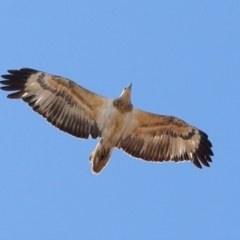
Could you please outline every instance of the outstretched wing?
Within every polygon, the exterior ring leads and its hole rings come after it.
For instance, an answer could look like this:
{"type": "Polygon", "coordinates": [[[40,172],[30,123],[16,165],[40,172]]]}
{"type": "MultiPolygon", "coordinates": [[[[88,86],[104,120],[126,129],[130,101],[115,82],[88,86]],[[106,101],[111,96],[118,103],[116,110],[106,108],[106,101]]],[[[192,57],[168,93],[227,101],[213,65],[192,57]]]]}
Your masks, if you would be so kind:
{"type": "Polygon", "coordinates": [[[121,138],[116,147],[123,150],[134,157],[149,161],[163,162],[164,161],[174,161],[176,162],[186,160],[192,161],[197,167],[202,168],[200,162],[204,165],[209,167],[209,162],[212,162],[211,157],[213,153],[211,149],[212,145],[208,138],[207,134],[200,130],[175,117],[168,116],[164,116],[153,114],[136,109],[134,109],[132,121],[130,123],[126,128],[121,138]]]}
{"type": "Polygon", "coordinates": [[[88,138],[90,134],[94,138],[101,137],[101,131],[104,126],[104,116],[110,100],[89,91],[78,85],[72,81],[62,77],[48,74],[43,72],[27,68],[22,68],[19,70],[9,70],[7,75],[1,75],[4,80],[0,81],[4,86],[0,89],[7,91],[16,91],[8,95],[8,98],[13,99],[18,99],[22,98],[33,110],[37,112],[49,121],[53,125],[63,131],[80,138],[88,138]]]}

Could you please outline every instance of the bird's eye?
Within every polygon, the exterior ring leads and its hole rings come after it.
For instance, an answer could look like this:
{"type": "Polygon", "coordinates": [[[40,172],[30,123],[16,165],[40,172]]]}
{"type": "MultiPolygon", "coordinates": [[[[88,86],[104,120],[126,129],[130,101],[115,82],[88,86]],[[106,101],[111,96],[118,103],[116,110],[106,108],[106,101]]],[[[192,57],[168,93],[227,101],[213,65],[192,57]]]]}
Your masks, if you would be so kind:
{"type": "Polygon", "coordinates": [[[125,87],[124,90],[127,90],[127,87],[125,87]]]}

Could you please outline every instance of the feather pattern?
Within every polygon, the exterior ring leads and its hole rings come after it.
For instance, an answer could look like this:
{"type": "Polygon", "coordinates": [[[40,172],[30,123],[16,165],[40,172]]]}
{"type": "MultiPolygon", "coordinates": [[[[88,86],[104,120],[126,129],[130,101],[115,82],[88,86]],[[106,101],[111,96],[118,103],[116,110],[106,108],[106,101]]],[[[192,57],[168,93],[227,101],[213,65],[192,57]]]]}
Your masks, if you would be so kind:
{"type": "Polygon", "coordinates": [[[123,133],[121,138],[117,144],[116,147],[126,152],[134,157],[149,161],[161,162],[166,161],[173,161],[177,162],[185,160],[191,160],[197,167],[202,168],[201,163],[209,168],[209,162],[212,162],[211,157],[213,153],[211,149],[212,145],[208,138],[207,134],[198,129],[175,117],[158,115],[142,111],[135,108],[134,107],[132,120],[123,133]]]}
{"type": "Polygon", "coordinates": [[[0,89],[8,91],[17,91],[8,95],[8,98],[14,99],[22,98],[33,110],[37,112],[45,118],[53,125],[61,130],[66,132],[76,137],[87,139],[91,134],[92,138],[97,138],[101,136],[101,132],[104,126],[101,118],[106,110],[110,100],[91,92],[68,79],[27,68],[23,68],[19,70],[8,70],[9,74],[3,75],[1,76],[6,80],[0,81],[4,86],[0,89]]]}

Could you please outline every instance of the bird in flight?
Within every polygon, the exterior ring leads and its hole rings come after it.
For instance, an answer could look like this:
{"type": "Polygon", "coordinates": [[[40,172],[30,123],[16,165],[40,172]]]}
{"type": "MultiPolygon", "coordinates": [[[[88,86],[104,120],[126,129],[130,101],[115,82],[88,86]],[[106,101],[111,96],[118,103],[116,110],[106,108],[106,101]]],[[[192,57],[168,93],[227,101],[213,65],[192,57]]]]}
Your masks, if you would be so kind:
{"type": "Polygon", "coordinates": [[[107,164],[115,147],[124,151],[134,157],[148,161],[159,162],[171,161],[178,162],[185,161],[190,161],[199,168],[202,168],[201,164],[208,167],[213,155],[212,146],[207,134],[200,130],[175,117],[155,114],[143,111],[134,107],[131,102],[131,96],[132,84],[125,88],[119,97],[114,99],[107,98],[94,93],[78,85],[69,79],[28,68],[22,68],[18,70],[8,70],[8,74],[2,75],[4,80],[0,81],[2,90],[14,92],[7,96],[11,99],[21,99],[27,103],[33,110],[41,115],[55,127],[76,137],[88,139],[90,135],[94,139],[99,138],[99,142],[91,154],[89,160],[92,164],[92,172],[98,174],[107,164]]]}

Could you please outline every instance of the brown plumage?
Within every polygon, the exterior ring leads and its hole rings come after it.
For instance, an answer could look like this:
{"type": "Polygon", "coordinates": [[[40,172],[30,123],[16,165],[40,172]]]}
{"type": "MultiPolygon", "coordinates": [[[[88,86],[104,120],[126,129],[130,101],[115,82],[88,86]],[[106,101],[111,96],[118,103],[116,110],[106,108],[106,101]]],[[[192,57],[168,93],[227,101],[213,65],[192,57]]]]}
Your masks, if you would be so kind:
{"type": "Polygon", "coordinates": [[[134,108],[131,102],[131,84],[125,88],[119,98],[113,99],[109,99],[98,95],[78,85],[71,80],[39,71],[27,68],[23,68],[19,70],[9,70],[7,75],[2,75],[2,85],[1,89],[7,91],[14,91],[7,97],[11,99],[23,99],[33,110],[37,112],[59,129],[77,137],[86,139],[91,135],[92,138],[101,138],[89,159],[92,164],[92,172],[99,173],[109,160],[114,147],[121,149],[134,157],[149,161],[159,162],[168,161],[173,161],[177,162],[187,160],[192,161],[197,167],[202,168],[201,164],[209,167],[213,153],[211,149],[212,145],[208,138],[207,134],[200,130],[175,117],[158,115],[142,111],[134,108]]]}

